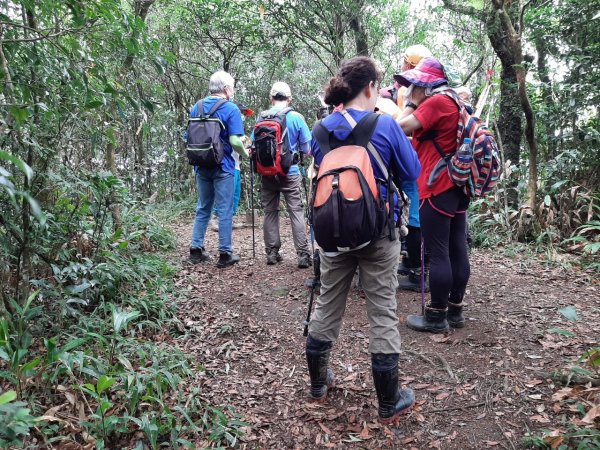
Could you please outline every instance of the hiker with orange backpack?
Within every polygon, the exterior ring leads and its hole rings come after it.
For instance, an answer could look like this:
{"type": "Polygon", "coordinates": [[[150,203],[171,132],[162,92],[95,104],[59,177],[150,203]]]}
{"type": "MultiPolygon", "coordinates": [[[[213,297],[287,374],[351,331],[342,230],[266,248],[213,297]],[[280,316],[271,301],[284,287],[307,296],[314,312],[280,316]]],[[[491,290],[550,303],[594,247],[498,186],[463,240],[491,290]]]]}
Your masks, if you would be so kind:
{"type": "Polygon", "coordinates": [[[401,127],[412,139],[423,169],[418,180],[420,204],[420,222],[426,250],[429,256],[429,282],[431,301],[424,309],[424,315],[408,315],[407,326],[417,331],[444,332],[449,330],[449,326],[460,328],[464,326],[463,299],[470,273],[470,269],[466,236],[466,213],[470,199],[462,189],[454,183],[446,169],[446,156],[454,154],[457,149],[457,129],[459,121],[459,110],[454,100],[447,95],[436,95],[450,89],[443,66],[436,58],[422,58],[415,68],[405,71],[395,77],[398,82],[407,88],[408,107],[413,113],[400,120],[401,127]]]}
{"type": "Polygon", "coordinates": [[[334,381],[333,371],[328,367],[331,348],[339,335],[348,294],[356,268],[360,269],[370,327],[369,338],[373,377],[379,404],[379,420],[384,423],[393,422],[402,414],[410,410],[415,401],[412,389],[400,389],[398,383],[398,365],[400,342],[396,309],[397,265],[400,246],[396,228],[398,196],[394,186],[405,180],[415,180],[420,172],[419,161],[407,138],[392,117],[374,113],[381,73],[371,58],[360,56],[343,62],[336,76],[331,78],[325,92],[325,103],[344,106],[319,122],[313,128],[312,151],[318,171],[311,209],[311,221],[316,240],[321,250],[321,289],[308,330],[306,356],[311,383],[310,396],[314,401],[324,401],[334,381]]]}
{"type": "Polygon", "coordinates": [[[293,240],[297,255],[297,268],[307,268],[313,264],[307,238],[301,189],[302,177],[298,165],[301,152],[305,154],[310,151],[311,134],[303,116],[291,108],[292,96],[289,84],[281,81],[274,83],[270,91],[271,108],[260,113],[251,136],[253,143],[252,158],[257,172],[261,175],[261,196],[264,213],[263,229],[267,264],[272,265],[279,263],[283,259],[279,252],[281,245],[279,226],[279,214],[280,194],[284,195],[291,224],[293,240]]]}

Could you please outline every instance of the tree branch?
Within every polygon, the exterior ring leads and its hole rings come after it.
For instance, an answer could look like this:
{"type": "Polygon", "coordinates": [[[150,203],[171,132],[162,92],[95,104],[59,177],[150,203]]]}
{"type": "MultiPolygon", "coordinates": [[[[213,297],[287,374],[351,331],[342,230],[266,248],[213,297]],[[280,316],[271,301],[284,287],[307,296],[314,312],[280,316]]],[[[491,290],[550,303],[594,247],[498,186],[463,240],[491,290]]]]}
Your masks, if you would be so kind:
{"type": "Polygon", "coordinates": [[[18,39],[7,39],[3,41],[6,43],[16,43],[37,42],[42,40],[55,38],[67,34],[72,33],[76,33],[83,30],[85,28],[73,28],[65,29],[55,33],[47,33],[41,30],[29,27],[29,26],[12,22],[0,21],[0,26],[4,27],[7,26],[18,28],[32,32],[33,32],[39,35],[39,37],[34,37],[18,39]]]}
{"type": "Polygon", "coordinates": [[[521,37],[523,32],[524,26],[524,15],[526,8],[535,0],[529,0],[524,4],[523,4],[520,11],[519,20],[519,37],[521,37]]]}
{"type": "MultiPolygon", "coordinates": [[[[0,225],[3,225],[4,227],[9,233],[17,242],[22,247],[24,243],[23,237],[19,235],[19,233],[13,228],[4,220],[2,216],[0,216],[0,225]]],[[[38,252],[34,252],[45,262],[50,266],[54,263],[47,256],[38,252]]]]}
{"type": "Polygon", "coordinates": [[[476,9],[475,7],[471,6],[460,5],[455,3],[451,0],[442,0],[445,7],[450,10],[461,14],[470,16],[482,21],[485,21],[485,15],[484,11],[476,9]]]}
{"type": "Polygon", "coordinates": [[[0,62],[2,69],[4,73],[6,89],[8,99],[13,103],[17,103],[14,94],[14,88],[10,72],[8,68],[8,63],[4,51],[3,46],[5,41],[3,40],[4,28],[4,24],[0,23],[0,62]]]}
{"type": "Polygon", "coordinates": [[[473,70],[466,76],[464,80],[462,80],[462,84],[465,85],[470,79],[481,67],[483,63],[485,56],[482,56],[477,64],[473,70]]]}

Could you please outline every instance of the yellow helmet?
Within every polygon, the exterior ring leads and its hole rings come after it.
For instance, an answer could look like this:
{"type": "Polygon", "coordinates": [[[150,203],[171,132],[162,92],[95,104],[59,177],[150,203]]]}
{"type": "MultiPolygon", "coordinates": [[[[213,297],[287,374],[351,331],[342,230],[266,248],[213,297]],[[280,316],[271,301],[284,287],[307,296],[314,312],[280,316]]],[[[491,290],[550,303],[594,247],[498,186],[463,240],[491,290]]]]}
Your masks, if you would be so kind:
{"type": "Polygon", "coordinates": [[[403,56],[405,63],[412,65],[414,67],[424,58],[433,56],[430,50],[422,45],[418,44],[414,45],[408,47],[404,52],[403,56]]]}

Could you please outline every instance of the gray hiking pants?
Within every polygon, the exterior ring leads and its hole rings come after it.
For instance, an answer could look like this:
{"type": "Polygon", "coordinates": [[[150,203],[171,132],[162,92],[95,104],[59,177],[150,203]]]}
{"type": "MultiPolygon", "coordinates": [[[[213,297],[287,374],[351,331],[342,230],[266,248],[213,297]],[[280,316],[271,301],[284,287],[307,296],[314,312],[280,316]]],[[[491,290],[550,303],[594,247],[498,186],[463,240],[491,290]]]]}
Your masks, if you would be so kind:
{"type": "Polygon", "coordinates": [[[281,246],[279,226],[279,216],[280,194],[283,193],[287,206],[287,210],[290,218],[293,238],[295,248],[298,255],[305,254],[310,254],[307,239],[303,205],[301,193],[301,174],[284,177],[262,177],[261,186],[262,205],[264,210],[264,219],[263,228],[265,247],[267,254],[271,249],[278,250],[281,246]]]}
{"type": "Polygon", "coordinates": [[[366,304],[369,323],[369,353],[399,353],[401,340],[398,328],[396,293],[398,282],[396,273],[400,248],[399,240],[391,241],[385,236],[360,250],[344,253],[333,257],[321,254],[321,289],[309,327],[309,332],[313,338],[323,341],[334,342],[338,338],[346,305],[347,296],[357,267],[360,267],[360,281],[366,295],[366,304]]]}

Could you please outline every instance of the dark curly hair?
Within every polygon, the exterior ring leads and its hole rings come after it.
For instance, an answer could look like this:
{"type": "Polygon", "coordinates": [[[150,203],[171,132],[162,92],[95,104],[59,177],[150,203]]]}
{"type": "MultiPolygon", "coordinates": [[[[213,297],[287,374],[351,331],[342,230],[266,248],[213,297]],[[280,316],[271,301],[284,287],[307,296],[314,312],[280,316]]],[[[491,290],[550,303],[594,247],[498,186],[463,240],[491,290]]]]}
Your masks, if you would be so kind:
{"type": "Polygon", "coordinates": [[[358,56],[342,62],[337,74],[329,80],[329,83],[325,90],[325,103],[336,106],[342,103],[346,103],[357,97],[362,90],[371,82],[380,83],[382,76],[374,60],[365,56],[358,56]]]}

